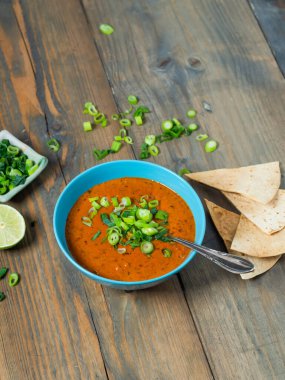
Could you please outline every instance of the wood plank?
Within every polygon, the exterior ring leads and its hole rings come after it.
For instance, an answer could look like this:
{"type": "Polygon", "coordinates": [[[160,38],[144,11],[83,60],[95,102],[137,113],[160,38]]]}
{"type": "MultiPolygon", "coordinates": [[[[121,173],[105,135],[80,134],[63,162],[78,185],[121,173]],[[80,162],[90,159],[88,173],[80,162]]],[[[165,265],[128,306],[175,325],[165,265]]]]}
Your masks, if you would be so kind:
{"type": "Polygon", "coordinates": [[[43,154],[49,156],[50,163],[45,171],[30,185],[9,203],[18,209],[25,217],[27,230],[23,243],[7,252],[0,251],[0,267],[5,266],[20,273],[22,282],[16,287],[10,290],[6,280],[1,280],[1,288],[8,296],[1,304],[0,333],[0,357],[1,379],[63,379],[97,378],[105,379],[106,375],[97,337],[94,331],[94,327],[81,277],[58,253],[52,229],[52,216],[56,198],[65,185],[56,157],[46,149],[46,143],[49,137],[45,118],[37,94],[37,86],[29,57],[10,2],[5,1],[0,3],[0,33],[1,37],[0,56],[0,129],[7,128],[19,138],[43,154]]]}
{"type": "Polygon", "coordinates": [[[249,0],[249,3],[256,18],[272,51],[283,74],[285,77],[285,51],[284,47],[285,33],[285,5],[284,0],[273,0],[269,1],[263,0],[249,0]]]}
{"type": "MultiPolygon", "coordinates": [[[[284,187],[285,146],[284,113],[284,79],[254,17],[250,11],[246,1],[165,1],[161,0],[134,2],[122,0],[119,8],[113,1],[96,2],[92,0],[83,0],[96,43],[118,104],[123,105],[128,94],[137,94],[147,106],[152,105],[153,112],[149,119],[149,123],[139,130],[132,130],[135,141],[135,153],[139,150],[144,134],[159,133],[161,121],[170,117],[182,117],[189,106],[194,106],[199,112],[198,118],[203,130],[220,142],[219,151],[207,156],[203,150],[203,144],[199,144],[191,137],[161,145],[161,153],[154,161],[176,171],[182,166],[187,166],[194,171],[226,167],[242,166],[269,161],[278,160],[282,163],[282,186],[284,187]],[[98,24],[106,22],[114,26],[116,32],[111,36],[103,36],[98,33],[98,24]],[[201,103],[204,99],[213,106],[214,113],[203,112],[201,103]]],[[[197,257],[181,275],[188,302],[215,378],[237,379],[252,378],[264,379],[284,377],[285,369],[284,356],[284,325],[282,321],[285,311],[284,295],[279,289],[284,288],[284,260],[280,261],[269,273],[253,281],[244,282],[197,257]]],[[[215,248],[225,249],[209,219],[205,242],[215,248]]],[[[219,203],[230,205],[216,192],[195,184],[199,194],[219,203]]]]}
{"type": "MultiPolygon", "coordinates": [[[[59,157],[62,170],[67,181],[83,170],[93,165],[92,149],[94,145],[106,144],[119,128],[115,125],[86,134],[80,131],[83,119],[82,108],[84,101],[91,99],[105,112],[110,115],[116,110],[109,84],[91,37],[80,2],[74,0],[64,3],[53,0],[49,2],[41,1],[36,4],[28,2],[16,3],[15,11],[24,36],[31,52],[32,61],[35,68],[38,93],[42,107],[46,115],[49,131],[63,141],[63,148],[59,157]]],[[[138,294],[126,294],[106,288],[104,290],[89,279],[83,279],[95,327],[97,331],[107,371],[109,377],[119,379],[153,379],[157,378],[170,379],[176,375],[182,379],[187,379],[191,376],[207,379],[212,377],[211,373],[183,294],[177,278],[173,278],[161,290],[147,290],[138,294]],[[176,330],[170,330],[173,322],[176,330]],[[184,347],[191,347],[186,352],[184,347]]],[[[126,146],[116,155],[107,159],[133,158],[131,148],[126,146]]],[[[60,256],[59,250],[55,247],[54,254],[60,256]]],[[[54,191],[53,198],[57,198],[58,192],[54,191]]]]}

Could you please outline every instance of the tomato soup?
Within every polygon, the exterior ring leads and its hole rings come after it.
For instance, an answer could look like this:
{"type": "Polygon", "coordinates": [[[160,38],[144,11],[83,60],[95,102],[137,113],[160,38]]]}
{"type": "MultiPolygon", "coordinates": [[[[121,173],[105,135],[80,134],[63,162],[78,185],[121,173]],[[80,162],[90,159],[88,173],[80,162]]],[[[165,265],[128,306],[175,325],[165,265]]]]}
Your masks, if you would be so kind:
{"type": "Polygon", "coordinates": [[[128,245],[124,254],[120,254],[117,250],[104,239],[107,233],[108,226],[102,222],[100,214],[105,213],[109,214],[114,210],[114,206],[102,207],[92,221],[92,226],[87,226],[82,223],[82,219],[90,209],[89,197],[116,197],[120,199],[127,196],[131,198],[132,202],[138,204],[140,197],[146,194],[152,199],[159,200],[159,209],[168,212],[168,225],[169,235],[194,241],[195,235],[195,225],[193,216],[190,209],[181,197],[165,186],[155,181],[139,178],[120,178],[97,185],[85,192],[77,201],[72,208],[67,219],[66,228],[66,238],[69,249],[76,261],[86,269],[103,277],[115,280],[128,281],[139,281],[146,280],[161,276],[171,271],[180,265],[188,255],[189,249],[177,243],[153,240],[154,250],[150,255],[143,254],[139,247],[133,248],[128,245]],[[171,250],[171,257],[164,257],[163,252],[166,248],[171,250]],[[92,237],[100,230],[101,235],[92,241],[92,237]]]}

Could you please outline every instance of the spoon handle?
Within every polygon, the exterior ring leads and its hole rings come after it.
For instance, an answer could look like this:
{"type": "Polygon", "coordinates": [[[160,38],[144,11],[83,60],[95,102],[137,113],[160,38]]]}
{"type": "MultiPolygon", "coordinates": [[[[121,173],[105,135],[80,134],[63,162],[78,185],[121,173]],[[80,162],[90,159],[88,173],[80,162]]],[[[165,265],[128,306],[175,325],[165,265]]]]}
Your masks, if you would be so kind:
{"type": "Polygon", "coordinates": [[[171,237],[172,240],[181,244],[189,248],[193,249],[214,263],[226,270],[232,273],[239,274],[243,274],[251,272],[254,270],[254,265],[249,261],[241,257],[226,253],[226,252],[217,251],[213,249],[200,245],[196,244],[180,238],[171,237]]]}

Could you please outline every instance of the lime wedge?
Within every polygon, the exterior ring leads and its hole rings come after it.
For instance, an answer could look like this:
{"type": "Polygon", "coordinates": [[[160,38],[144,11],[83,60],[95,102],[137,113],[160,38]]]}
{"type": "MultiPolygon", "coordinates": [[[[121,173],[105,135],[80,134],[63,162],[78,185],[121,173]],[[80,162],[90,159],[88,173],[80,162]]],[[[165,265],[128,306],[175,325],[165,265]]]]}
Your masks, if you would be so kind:
{"type": "Polygon", "coordinates": [[[25,234],[25,228],[26,230],[25,222],[23,217],[17,210],[10,206],[6,205],[0,205],[0,249],[6,249],[11,247],[17,244],[21,240],[22,240],[25,234]]]}

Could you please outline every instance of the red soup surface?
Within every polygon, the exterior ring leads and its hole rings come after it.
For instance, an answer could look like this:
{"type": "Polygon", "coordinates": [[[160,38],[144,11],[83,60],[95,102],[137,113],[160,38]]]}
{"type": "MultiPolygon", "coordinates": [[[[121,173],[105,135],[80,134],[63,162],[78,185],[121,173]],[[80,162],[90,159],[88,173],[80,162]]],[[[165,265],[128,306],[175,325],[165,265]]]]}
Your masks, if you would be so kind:
{"type": "Polygon", "coordinates": [[[122,197],[130,197],[133,203],[138,205],[141,196],[148,194],[148,200],[155,199],[159,201],[158,209],[169,213],[168,224],[169,234],[178,237],[194,241],[195,235],[195,225],[193,216],[188,206],[180,196],[165,186],[157,182],[140,178],[120,178],[97,185],[85,192],[76,202],[71,210],[66,223],[66,237],[68,246],[75,260],[86,269],[103,277],[115,280],[128,281],[141,281],[161,276],[171,271],[180,265],[188,255],[189,249],[177,243],[154,240],[154,250],[150,256],[142,253],[139,247],[132,249],[130,245],[126,246],[126,253],[120,255],[115,248],[106,241],[102,241],[106,235],[108,226],[102,222],[100,215],[104,213],[110,214],[114,209],[110,202],[110,207],[102,207],[92,221],[92,227],[82,224],[82,217],[87,216],[91,205],[88,198],[99,196],[100,197],[117,197],[120,201],[122,197]],[[166,248],[170,249],[172,253],[171,257],[164,257],[162,250],[166,248]],[[102,232],[96,240],[91,239],[98,231],[102,232]]]}

